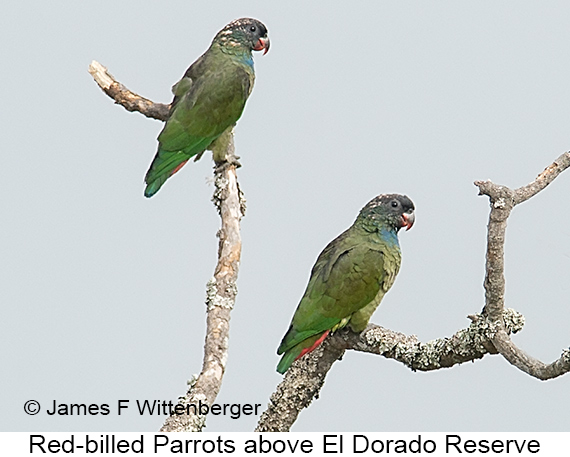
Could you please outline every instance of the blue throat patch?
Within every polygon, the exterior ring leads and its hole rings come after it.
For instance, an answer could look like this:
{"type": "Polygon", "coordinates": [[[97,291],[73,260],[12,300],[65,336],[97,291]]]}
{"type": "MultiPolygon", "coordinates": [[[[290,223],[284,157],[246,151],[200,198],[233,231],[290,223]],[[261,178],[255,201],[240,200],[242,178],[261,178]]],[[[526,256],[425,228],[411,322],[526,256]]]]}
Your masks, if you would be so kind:
{"type": "Polygon", "coordinates": [[[387,244],[391,246],[395,246],[399,248],[399,241],[396,232],[385,228],[381,228],[380,232],[380,236],[387,244]]]}
{"type": "Polygon", "coordinates": [[[235,58],[241,63],[245,64],[253,68],[254,64],[253,57],[251,53],[243,52],[245,53],[234,54],[235,58]]]}

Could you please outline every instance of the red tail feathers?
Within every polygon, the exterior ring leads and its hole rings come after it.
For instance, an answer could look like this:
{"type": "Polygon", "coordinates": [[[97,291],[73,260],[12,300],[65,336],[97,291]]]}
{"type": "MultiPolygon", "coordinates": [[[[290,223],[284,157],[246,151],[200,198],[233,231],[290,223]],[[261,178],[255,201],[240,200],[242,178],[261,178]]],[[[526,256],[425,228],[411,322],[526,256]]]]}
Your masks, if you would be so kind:
{"type": "Polygon", "coordinates": [[[187,163],[188,159],[187,160],[181,163],[173,170],[169,176],[171,176],[175,174],[177,172],[187,163]]]}
{"type": "Polygon", "coordinates": [[[303,356],[304,355],[312,351],[318,347],[324,340],[328,335],[330,332],[330,330],[327,330],[319,337],[311,347],[303,349],[301,353],[297,356],[295,360],[297,360],[303,356]]]}

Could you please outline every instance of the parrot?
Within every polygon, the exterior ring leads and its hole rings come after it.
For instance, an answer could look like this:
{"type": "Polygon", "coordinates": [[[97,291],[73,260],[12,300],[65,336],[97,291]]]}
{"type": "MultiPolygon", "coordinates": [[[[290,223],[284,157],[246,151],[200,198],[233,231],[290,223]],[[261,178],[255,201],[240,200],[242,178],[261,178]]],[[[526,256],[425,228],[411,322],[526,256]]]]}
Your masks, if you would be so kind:
{"type": "Polygon", "coordinates": [[[288,330],[282,340],[277,352],[282,357],[277,367],[277,372],[284,374],[294,361],[313,350],[331,333],[348,325],[352,331],[359,333],[364,330],[383,297],[393,284],[401,265],[401,252],[398,239],[398,231],[405,226],[408,231],[415,222],[414,204],[407,196],[396,194],[383,194],[374,198],[361,209],[353,225],[328,244],[318,257],[312,269],[309,281],[303,296],[295,312],[288,330]]]}
{"type": "Polygon", "coordinates": [[[242,114],[247,100],[252,90],[255,78],[252,51],[264,50],[264,54],[268,52],[270,45],[267,29],[260,21],[250,18],[241,18],[231,22],[218,32],[210,46],[187,70],[181,80],[171,88],[174,95],[166,122],[158,137],[158,150],[145,177],[146,186],[144,194],[147,198],[153,197],[167,179],[181,169],[190,158],[200,159],[205,150],[214,148],[212,144],[225,133],[229,134],[242,114]]]}

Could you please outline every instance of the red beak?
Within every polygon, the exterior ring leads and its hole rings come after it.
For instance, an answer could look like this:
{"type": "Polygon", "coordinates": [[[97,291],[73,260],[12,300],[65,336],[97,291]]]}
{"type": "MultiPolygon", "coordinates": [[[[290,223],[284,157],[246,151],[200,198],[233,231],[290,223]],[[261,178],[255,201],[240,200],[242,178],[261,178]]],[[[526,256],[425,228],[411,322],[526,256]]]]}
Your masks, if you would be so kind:
{"type": "Polygon", "coordinates": [[[269,38],[260,38],[253,49],[256,51],[259,51],[264,50],[263,56],[264,55],[269,51],[270,46],[270,42],[269,38]]]}
{"type": "Polygon", "coordinates": [[[407,230],[411,229],[415,221],[415,216],[414,212],[409,212],[411,213],[406,213],[402,214],[402,217],[403,223],[402,227],[406,227],[406,231],[407,230]]]}

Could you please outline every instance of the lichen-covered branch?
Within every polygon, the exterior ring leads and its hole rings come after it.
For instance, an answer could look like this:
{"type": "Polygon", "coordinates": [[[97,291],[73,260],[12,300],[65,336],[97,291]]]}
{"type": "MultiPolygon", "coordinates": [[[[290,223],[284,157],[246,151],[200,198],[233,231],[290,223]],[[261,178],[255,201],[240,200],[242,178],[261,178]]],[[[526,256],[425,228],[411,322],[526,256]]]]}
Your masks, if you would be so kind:
{"type": "MultiPolygon", "coordinates": [[[[215,168],[215,191],[212,199],[221,216],[221,227],[218,233],[219,242],[217,263],[214,274],[207,286],[207,323],[203,365],[201,373],[189,388],[185,396],[179,402],[184,405],[212,404],[220,390],[227,360],[229,340],[229,327],[230,315],[237,293],[237,280],[241,251],[240,221],[243,216],[244,201],[239,190],[235,165],[220,161],[215,168]]],[[[161,431],[202,431],[206,417],[195,413],[190,408],[190,414],[172,415],[166,419],[161,431]]],[[[233,134],[228,144],[228,155],[233,155],[233,134]]]]}
{"type": "Polygon", "coordinates": [[[272,395],[266,411],[261,415],[255,431],[262,432],[276,432],[289,431],[302,409],[306,408],[311,404],[312,400],[317,398],[325,380],[327,374],[334,362],[341,358],[346,349],[346,344],[335,335],[326,338],[324,342],[313,351],[295,362],[287,371],[283,380],[272,395]]]}
{"type": "MultiPolygon", "coordinates": [[[[428,371],[444,368],[482,358],[486,354],[496,352],[490,343],[498,328],[481,315],[469,316],[473,322],[468,328],[460,330],[450,338],[443,338],[424,343],[420,342],[415,335],[409,336],[371,324],[360,334],[344,329],[329,337],[314,351],[295,362],[287,372],[283,380],[272,395],[267,409],[261,416],[256,429],[260,432],[279,431],[289,431],[301,411],[310,405],[313,399],[317,398],[326,376],[332,365],[349,349],[376,354],[399,361],[413,370],[428,371]]],[[[515,333],[521,330],[524,324],[524,317],[512,309],[506,309],[504,317],[507,331],[515,333]]]]}
{"type": "MultiPolygon", "coordinates": [[[[419,341],[415,335],[408,336],[374,325],[369,326],[363,333],[359,335],[352,332],[346,332],[340,336],[345,339],[348,349],[377,354],[399,361],[414,371],[430,371],[448,367],[482,358],[486,354],[497,353],[489,342],[494,336],[499,327],[478,314],[469,316],[472,322],[468,328],[460,330],[448,338],[442,338],[423,343],[419,341]]],[[[521,331],[525,323],[524,316],[510,308],[504,311],[503,318],[506,330],[509,334],[521,331]]]]}
{"type": "MultiPolygon", "coordinates": [[[[220,389],[226,365],[228,350],[230,313],[234,305],[237,292],[237,281],[241,251],[240,221],[245,211],[245,200],[239,188],[236,171],[233,132],[228,129],[216,143],[215,166],[215,191],[212,199],[221,217],[221,227],[217,235],[219,239],[218,260],[213,276],[207,284],[206,301],[207,308],[206,331],[203,365],[200,375],[190,381],[188,390],[184,396],[179,399],[179,404],[185,405],[212,404],[220,389]]],[[[93,61],[89,67],[89,71],[103,91],[117,103],[130,111],[137,111],[148,117],[164,121],[168,118],[169,105],[155,103],[134,93],[115,80],[100,63],[93,61]]],[[[205,423],[205,416],[194,413],[192,408],[180,408],[185,414],[172,414],[166,420],[160,431],[201,431],[205,423]]]]}

